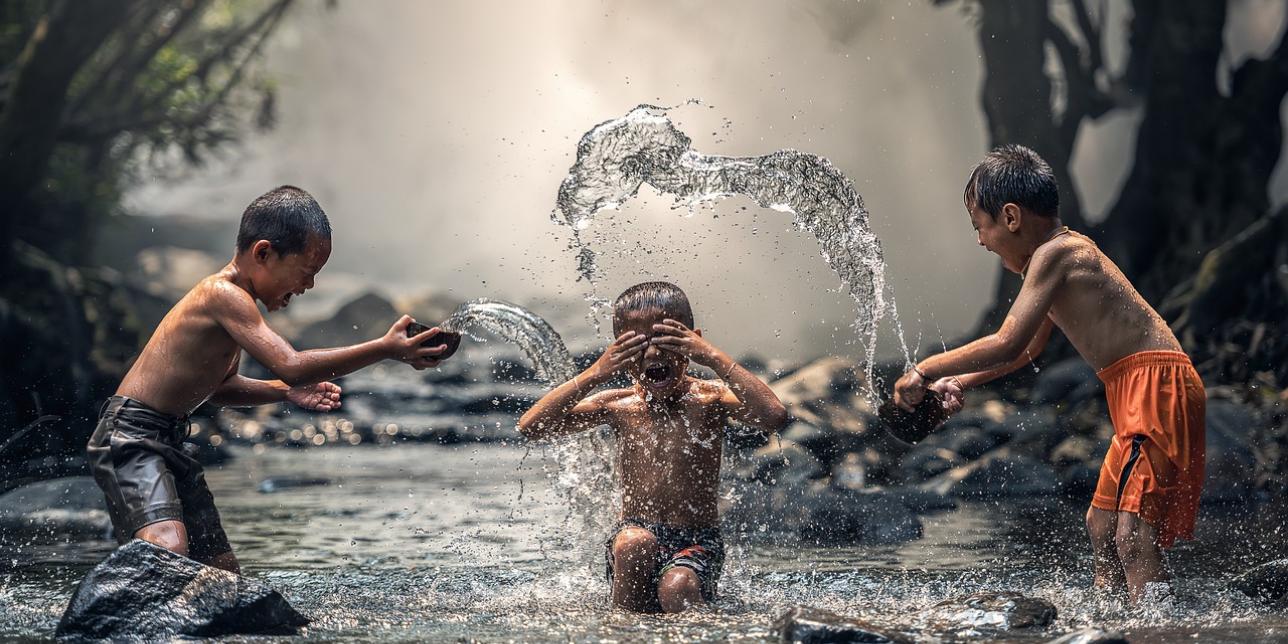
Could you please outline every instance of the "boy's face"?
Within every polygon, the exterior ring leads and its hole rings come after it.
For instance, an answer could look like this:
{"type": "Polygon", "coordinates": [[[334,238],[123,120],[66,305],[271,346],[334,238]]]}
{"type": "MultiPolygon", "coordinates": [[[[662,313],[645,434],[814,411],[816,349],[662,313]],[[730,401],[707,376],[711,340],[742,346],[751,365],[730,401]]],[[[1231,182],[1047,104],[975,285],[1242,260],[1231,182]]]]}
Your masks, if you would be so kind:
{"type": "Polygon", "coordinates": [[[257,242],[253,248],[255,265],[258,273],[255,282],[256,294],[270,312],[286,308],[293,296],[300,295],[314,286],[314,278],[327,262],[331,251],[331,243],[329,239],[311,236],[301,252],[283,256],[279,254],[266,242],[257,242]]]}
{"type": "Polygon", "coordinates": [[[1020,216],[1016,204],[1006,203],[996,218],[982,210],[977,204],[971,203],[968,209],[970,220],[976,232],[979,245],[996,254],[1001,258],[1005,269],[1019,273],[1023,266],[1025,257],[1024,249],[1020,247],[1022,239],[1019,233],[1020,216]]]}
{"type": "Polygon", "coordinates": [[[620,322],[615,330],[618,335],[628,331],[633,331],[650,339],[640,360],[626,369],[629,376],[656,396],[664,397],[678,391],[689,364],[689,358],[676,352],[664,350],[660,346],[650,341],[660,335],[652,327],[673,316],[659,309],[629,311],[619,317],[620,322]]]}

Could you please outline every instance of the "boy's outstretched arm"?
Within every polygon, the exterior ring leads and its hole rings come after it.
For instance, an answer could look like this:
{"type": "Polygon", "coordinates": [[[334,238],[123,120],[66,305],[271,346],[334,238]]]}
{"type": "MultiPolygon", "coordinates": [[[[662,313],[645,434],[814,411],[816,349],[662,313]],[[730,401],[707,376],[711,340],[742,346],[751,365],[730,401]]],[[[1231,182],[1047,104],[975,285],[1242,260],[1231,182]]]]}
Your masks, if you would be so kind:
{"type": "Polygon", "coordinates": [[[249,293],[232,285],[216,286],[216,295],[210,299],[211,315],[243,349],[290,386],[313,384],[355,371],[385,359],[396,359],[407,363],[419,370],[438,365],[435,357],[446,351],[446,346],[424,347],[419,346],[440,331],[434,328],[410,338],[406,337],[406,329],[413,319],[405,315],[393,325],[384,337],[347,347],[298,351],[267,325],[249,293]]]}
{"type": "Polygon", "coordinates": [[[616,373],[642,355],[646,344],[647,337],[628,331],[619,336],[596,362],[580,374],[552,390],[535,403],[518,421],[518,431],[526,438],[532,440],[547,439],[579,432],[601,425],[608,421],[607,399],[602,396],[586,396],[597,387],[607,381],[616,373]]]}
{"type": "Polygon", "coordinates": [[[1053,327],[1053,323],[1048,317],[1043,322],[1035,336],[1019,357],[1003,366],[992,370],[968,373],[956,377],[962,389],[967,389],[979,386],[1011,373],[1036,359],[1043,351],[1050,337],[1053,327]]]}
{"type": "Polygon", "coordinates": [[[1023,359],[1025,351],[1048,320],[1048,314],[1056,291],[1064,277],[1061,264],[1062,254],[1069,251],[1057,247],[1041,248],[1033,255],[1028,272],[1019,294],[998,331],[956,349],[927,358],[901,377],[895,387],[895,401],[900,407],[910,410],[920,402],[928,385],[940,378],[960,374],[988,373],[1000,370],[1023,359]]]}
{"type": "Polygon", "coordinates": [[[653,326],[654,331],[663,334],[651,340],[661,348],[679,353],[702,365],[712,369],[729,387],[720,401],[731,416],[741,422],[770,433],[778,431],[788,422],[789,416],[785,407],[768,385],[701,336],[700,331],[688,329],[683,323],[669,319],[653,326]]]}

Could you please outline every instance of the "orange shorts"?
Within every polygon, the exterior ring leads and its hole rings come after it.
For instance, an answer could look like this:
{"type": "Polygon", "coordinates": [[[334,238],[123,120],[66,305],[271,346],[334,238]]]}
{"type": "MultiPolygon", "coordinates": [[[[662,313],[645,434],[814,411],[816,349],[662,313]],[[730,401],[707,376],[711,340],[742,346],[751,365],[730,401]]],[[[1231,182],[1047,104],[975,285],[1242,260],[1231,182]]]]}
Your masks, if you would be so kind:
{"type": "Polygon", "coordinates": [[[1127,356],[1097,373],[1105,384],[1110,415],[1115,433],[1102,467],[1091,506],[1103,510],[1135,513],[1156,530],[1160,547],[1170,547],[1178,537],[1192,540],[1204,475],[1205,451],[1205,391],[1201,380],[1185,353],[1167,351],[1146,351],[1127,356]]]}

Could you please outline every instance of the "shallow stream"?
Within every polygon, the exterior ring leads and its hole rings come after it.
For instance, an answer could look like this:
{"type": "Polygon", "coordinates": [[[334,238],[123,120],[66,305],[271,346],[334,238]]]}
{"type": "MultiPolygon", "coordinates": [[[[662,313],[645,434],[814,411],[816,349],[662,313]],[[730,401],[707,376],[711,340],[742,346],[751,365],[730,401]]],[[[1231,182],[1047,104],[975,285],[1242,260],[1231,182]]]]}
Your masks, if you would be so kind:
{"type": "MultiPolygon", "coordinates": [[[[942,599],[978,590],[1014,590],[1048,599],[1059,608],[1057,624],[1043,632],[1002,634],[1002,641],[1040,641],[1087,624],[1124,630],[1133,642],[1195,642],[1288,641],[1288,618],[1225,588],[1225,580],[1249,566],[1288,554],[1282,530],[1284,511],[1263,508],[1237,520],[1206,515],[1200,522],[1200,539],[1176,547],[1172,560],[1181,581],[1171,606],[1136,611],[1088,592],[1090,561],[1081,526],[1082,506],[1050,501],[960,504],[958,509],[924,516],[924,538],[895,546],[817,547],[799,543],[762,544],[751,535],[727,535],[732,547],[721,584],[722,600],[713,612],[670,617],[633,615],[608,609],[603,571],[603,535],[573,535],[567,510],[552,491],[544,469],[553,466],[539,451],[504,445],[404,446],[238,451],[236,460],[207,472],[229,534],[247,572],[274,585],[314,621],[303,637],[330,640],[521,640],[525,641],[726,640],[765,641],[775,618],[793,604],[808,604],[905,630],[926,641],[953,641],[958,636],[919,630],[913,613],[942,599]],[[329,485],[257,492],[260,482],[267,478],[329,478],[329,485]]],[[[48,638],[79,577],[113,547],[106,541],[0,552],[0,640],[48,638]]]]}

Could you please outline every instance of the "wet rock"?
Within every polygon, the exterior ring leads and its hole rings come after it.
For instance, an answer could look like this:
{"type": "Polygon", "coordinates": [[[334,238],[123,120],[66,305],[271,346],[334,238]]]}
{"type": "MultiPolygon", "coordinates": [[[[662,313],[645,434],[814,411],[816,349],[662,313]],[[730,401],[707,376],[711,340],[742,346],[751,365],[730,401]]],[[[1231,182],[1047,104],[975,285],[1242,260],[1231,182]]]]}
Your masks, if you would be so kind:
{"type": "Polygon", "coordinates": [[[1252,500],[1254,488],[1253,474],[1256,468],[1256,451],[1252,441],[1259,421],[1255,412],[1247,407],[1228,400],[1208,400],[1206,412],[1206,470],[1202,501],[1206,505],[1238,504],[1252,500]]]}
{"type": "Polygon", "coordinates": [[[1097,376],[1094,368],[1081,358],[1071,358],[1041,369],[1032,388],[1030,398],[1033,402],[1041,404],[1055,404],[1060,403],[1073,404],[1094,396],[1103,395],[1103,384],[1097,376]]]}
{"type": "Polygon", "coordinates": [[[1231,586],[1250,597],[1270,603],[1288,603],[1288,559],[1280,559],[1257,566],[1235,577],[1231,582],[1231,586]]]}
{"type": "Polygon", "coordinates": [[[807,485],[809,481],[825,476],[827,470],[811,453],[793,442],[783,439],[771,441],[747,457],[746,462],[737,468],[736,475],[741,479],[771,486],[794,487],[807,485]]]}
{"type": "Polygon", "coordinates": [[[1093,627],[1090,627],[1071,632],[1050,641],[1046,644],[1130,644],[1122,633],[1115,631],[1108,631],[1093,627]]]}
{"type": "Polygon", "coordinates": [[[966,459],[953,451],[934,444],[923,444],[916,446],[901,459],[898,470],[899,480],[909,483],[917,483],[925,481],[952,469],[967,464],[966,459]]]}
{"type": "Polygon", "coordinates": [[[369,292],[363,294],[343,305],[332,315],[305,326],[296,336],[296,343],[302,348],[342,346],[365,341],[382,336],[396,319],[398,315],[392,304],[380,295],[369,292]]]}
{"type": "Polygon", "coordinates": [[[1008,631],[1018,629],[1047,627],[1055,620],[1057,613],[1055,606],[1045,599],[1029,597],[1013,592],[981,592],[943,601],[923,612],[921,617],[928,627],[940,631],[1008,631]]]}
{"type": "Polygon", "coordinates": [[[1008,446],[989,453],[979,460],[950,470],[922,484],[923,489],[947,496],[963,498],[995,498],[1025,496],[1045,496],[1060,493],[1060,485],[1054,468],[1029,457],[1013,453],[1008,446]]]}
{"type": "Polygon", "coordinates": [[[887,544],[900,543],[919,538],[922,533],[922,526],[915,513],[896,496],[879,490],[859,491],[833,488],[821,481],[810,485],[768,487],[754,483],[735,486],[737,500],[724,511],[726,525],[753,538],[761,537],[776,539],[788,534],[816,544],[887,544]]]}
{"type": "Polygon", "coordinates": [[[298,488],[326,486],[330,484],[331,480],[327,478],[289,477],[273,477],[262,480],[257,489],[259,493],[268,494],[288,489],[294,489],[298,488]]]}
{"type": "MultiPolygon", "coordinates": [[[[784,404],[795,419],[841,435],[864,435],[879,433],[874,411],[861,394],[863,382],[862,371],[851,361],[835,357],[827,357],[807,365],[787,376],[770,383],[771,388],[784,404]]],[[[846,447],[840,451],[849,451],[852,447],[846,447]]]]}
{"type": "Polygon", "coordinates": [[[973,460],[979,458],[999,444],[997,436],[989,433],[982,429],[973,427],[942,435],[940,446],[953,452],[968,460],[973,460]]]}
{"type": "Polygon", "coordinates": [[[89,639],[132,639],[147,640],[182,636],[205,637],[256,633],[291,634],[309,622],[277,592],[260,582],[204,565],[141,540],[133,540],[120,548],[87,574],[76,590],[56,630],[56,636],[89,639]]]}
{"type": "Polygon", "coordinates": [[[112,536],[111,524],[102,493],[90,477],[79,476],[48,480],[20,487],[0,496],[0,542],[47,543],[74,540],[110,540],[112,536]]]}
{"type": "Polygon", "coordinates": [[[1048,456],[1047,461],[1057,468],[1062,488],[1065,494],[1078,497],[1085,497],[1093,491],[1098,481],[1100,465],[1109,445],[1109,439],[1099,440],[1084,436],[1069,436],[1056,446],[1048,456]]]}
{"type": "Polygon", "coordinates": [[[798,606],[789,610],[774,622],[772,630],[783,644],[822,644],[841,643],[878,644],[912,642],[913,640],[871,625],[859,620],[843,617],[827,611],[810,607],[798,606]]]}

